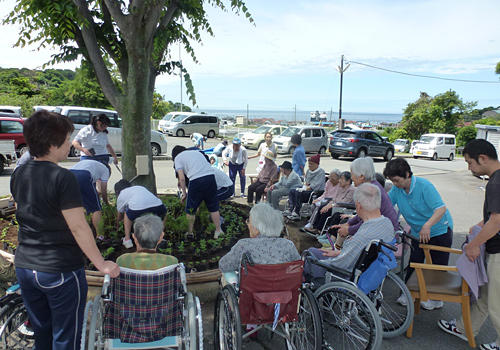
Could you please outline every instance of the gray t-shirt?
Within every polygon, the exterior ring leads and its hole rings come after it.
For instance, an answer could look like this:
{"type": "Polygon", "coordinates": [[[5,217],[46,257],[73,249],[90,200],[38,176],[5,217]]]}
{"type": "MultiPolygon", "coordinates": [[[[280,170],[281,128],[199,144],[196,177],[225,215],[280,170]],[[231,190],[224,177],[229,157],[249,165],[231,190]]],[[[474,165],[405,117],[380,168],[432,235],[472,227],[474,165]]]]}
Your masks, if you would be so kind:
{"type": "Polygon", "coordinates": [[[392,222],[387,218],[381,215],[379,218],[371,219],[363,222],[356,234],[347,238],[344,242],[341,254],[336,257],[325,260],[324,261],[334,266],[348,270],[352,270],[361,252],[371,240],[377,240],[381,239],[385,242],[391,242],[394,238],[394,228],[392,222]]]}
{"type": "Polygon", "coordinates": [[[244,253],[247,252],[251,257],[255,264],[278,264],[292,261],[299,260],[300,256],[293,242],[285,238],[257,237],[255,238],[247,238],[239,240],[226,255],[221,258],[219,262],[219,269],[223,272],[229,272],[239,270],[241,259],[244,253]]]}
{"type": "MultiPolygon", "coordinates": [[[[500,213],[500,170],[497,170],[490,176],[486,189],[485,199],[483,209],[483,222],[485,223],[489,220],[491,213],[500,213]]],[[[495,254],[500,253],[500,231],[498,233],[486,241],[486,252],[490,254],[495,254]]]]}

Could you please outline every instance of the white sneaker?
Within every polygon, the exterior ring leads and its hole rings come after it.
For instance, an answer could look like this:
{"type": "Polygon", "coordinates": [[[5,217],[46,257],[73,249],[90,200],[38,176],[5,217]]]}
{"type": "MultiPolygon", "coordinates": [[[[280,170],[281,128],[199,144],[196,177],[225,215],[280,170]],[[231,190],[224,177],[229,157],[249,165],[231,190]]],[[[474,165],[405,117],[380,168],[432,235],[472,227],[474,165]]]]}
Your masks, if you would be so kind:
{"type": "Polygon", "coordinates": [[[453,319],[449,321],[443,320],[439,320],[438,323],[439,328],[446,332],[455,336],[465,341],[469,341],[468,340],[464,333],[459,330],[456,326],[456,319],[453,319]]]}
{"type": "Polygon", "coordinates": [[[494,343],[486,344],[481,344],[480,347],[481,350],[500,350],[500,345],[498,345],[495,341],[494,343]]]}
{"type": "Polygon", "coordinates": [[[300,215],[295,212],[294,212],[290,215],[286,217],[289,219],[295,221],[300,220],[300,215]]]}
{"type": "Polygon", "coordinates": [[[407,306],[408,304],[407,298],[406,298],[404,294],[401,294],[396,301],[399,304],[403,306],[407,306]]]}
{"type": "Polygon", "coordinates": [[[31,337],[34,335],[34,331],[24,323],[20,325],[17,330],[22,334],[25,336],[31,337]]]}
{"type": "Polygon", "coordinates": [[[216,231],[214,234],[214,239],[220,238],[219,237],[219,236],[224,234],[224,232],[222,231],[216,231]]]}
{"type": "Polygon", "coordinates": [[[131,239],[127,240],[126,241],[123,237],[122,244],[125,248],[129,249],[133,247],[133,243],[131,239]]]}
{"type": "Polygon", "coordinates": [[[442,308],[444,304],[443,303],[442,301],[432,300],[429,299],[429,300],[421,302],[421,307],[426,310],[432,310],[442,308]]]}
{"type": "Polygon", "coordinates": [[[291,215],[291,211],[287,209],[283,211],[282,214],[282,215],[286,217],[290,215],[291,215]]]}
{"type": "Polygon", "coordinates": [[[312,229],[313,227],[314,226],[310,223],[307,223],[304,227],[304,229],[312,229]]]}

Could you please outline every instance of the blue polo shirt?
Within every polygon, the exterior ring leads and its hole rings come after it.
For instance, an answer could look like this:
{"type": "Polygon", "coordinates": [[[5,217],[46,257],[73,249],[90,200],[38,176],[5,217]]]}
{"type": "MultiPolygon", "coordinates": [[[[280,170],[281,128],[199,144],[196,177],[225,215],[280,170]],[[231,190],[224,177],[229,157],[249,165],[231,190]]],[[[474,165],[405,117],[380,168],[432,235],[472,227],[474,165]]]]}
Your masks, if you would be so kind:
{"type": "MultiPolygon", "coordinates": [[[[406,221],[410,226],[412,235],[418,237],[420,231],[422,227],[429,219],[433,214],[435,210],[445,205],[440,195],[432,183],[426,179],[418,177],[412,176],[409,193],[404,190],[394,186],[388,194],[393,204],[398,206],[400,212],[406,221]]],[[[434,237],[446,233],[449,227],[453,230],[453,222],[448,208],[440,221],[431,227],[430,237],[434,237]]]]}
{"type": "Polygon", "coordinates": [[[306,162],[306,157],[304,148],[301,144],[295,148],[295,149],[292,156],[292,167],[295,172],[300,176],[304,176],[303,169],[302,171],[301,167],[303,168],[305,166],[306,162]]]}

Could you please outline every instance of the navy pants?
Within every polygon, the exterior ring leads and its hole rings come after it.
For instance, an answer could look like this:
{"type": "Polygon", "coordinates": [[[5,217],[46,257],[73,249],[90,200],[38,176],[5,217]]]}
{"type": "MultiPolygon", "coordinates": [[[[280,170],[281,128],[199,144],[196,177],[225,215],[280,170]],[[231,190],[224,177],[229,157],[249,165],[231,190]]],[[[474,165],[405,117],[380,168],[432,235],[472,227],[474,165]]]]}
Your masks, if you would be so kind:
{"type": "Polygon", "coordinates": [[[74,271],[62,273],[50,273],[22,268],[16,268],[16,275],[22,291],[22,296],[34,333],[36,350],[79,350],[82,330],[84,311],[88,289],[84,269],[82,268],[74,271]]]}
{"type": "Polygon", "coordinates": [[[231,180],[233,183],[233,193],[236,193],[235,192],[234,188],[236,179],[236,175],[239,174],[240,180],[241,194],[244,194],[245,190],[246,180],[246,176],[242,175],[243,168],[244,164],[234,164],[230,162],[229,163],[229,176],[231,180]]]}
{"type": "Polygon", "coordinates": [[[310,196],[313,191],[309,190],[299,191],[299,189],[291,189],[289,193],[288,199],[289,207],[291,212],[296,212],[298,215],[301,208],[303,202],[308,202],[310,196]]]}
{"type": "MultiPolygon", "coordinates": [[[[450,248],[452,244],[453,234],[452,229],[448,227],[448,229],[446,233],[437,236],[431,237],[427,244],[432,245],[441,246],[450,248]]],[[[412,247],[410,258],[410,262],[423,263],[425,259],[424,252],[419,246],[420,243],[414,240],[411,241],[412,247]]],[[[449,253],[431,250],[430,253],[433,264],[444,265],[448,265],[449,257],[449,253]]],[[[409,267],[406,275],[405,282],[407,282],[413,273],[414,269],[409,267]]]]}

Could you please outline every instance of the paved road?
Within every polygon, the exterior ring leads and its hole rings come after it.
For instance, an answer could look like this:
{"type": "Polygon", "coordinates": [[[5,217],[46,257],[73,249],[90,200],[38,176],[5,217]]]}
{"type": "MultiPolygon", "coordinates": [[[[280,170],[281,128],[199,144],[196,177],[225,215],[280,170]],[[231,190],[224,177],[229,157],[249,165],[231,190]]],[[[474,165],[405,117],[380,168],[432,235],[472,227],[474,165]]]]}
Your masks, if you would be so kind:
{"type": "MultiPolygon", "coordinates": [[[[481,213],[484,196],[484,182],[472,176],[467,170],[466,163],[461,159],[457,159],[451,162],[447,161],[434,161],[419,159],[408,159],[414,174],[429,179],[439,191],[451,213],[454,221],[454,247],[460,246],[469,227],[481,219],[481,213]]],[[[460,308],[455,304],[446,304],[443,309],[434,311],[422,311],[415,319],[414,335],[412,339],[408,339],[402,336],[397,338],[384,341],[383,349],[419,349],[423,348],[432,349],[468,349],[467,344],[459,339],[445,334],[437,329],[436,322],[441,318],[450,319],[460,314],[460,308]]],[[[158,189],[162,190],[175,189],[176,181],[173,173],[172,160],[154,160],[154,166],[158,189]]],[[[271,340],[259,334],[259,341],[246,343],[243,349],[279,349],[284,348],[282,342],[276,337],[271,340]]],[[[213,304],[203,304],[203,313],[205,322],[205,345],[207,349],[212,349],[212,336],[213,304]]],[[[351,161],[347,159],[334,160],[326,156],[321,158],[321,166],[327,172],[335,168],[342,170],[349,170],[351,161]]],[[[491,342],[494,338],[494,331],[488,323],[477,338],[478,343],[491,342]]],[[[5,173],[0,177],[0,194],[8,194],[11,169],[7,169],[5,173]]],[[[188,138],[168,137],[169,151],[177,144],[188,146],[192,144],[188,138]]],[[[257,159],[251,159],[247,170],[248,174],[253,173],[257,165],[257,159]]],[[[109,188],[113,188],[114,183],[120,179],[118,171],[113,171],[109,188]]],[[[375,160],[376,171],[382,172],[386,162],[381,160],[375,160]]],[[[289,155],[279,155],[278,164],[290,159],[289,155]]],[[[219,140],[208,140],[207,148],[217,144],[219,140]]],[[[62,162],[62,166],[71,167],[75,161],[62,162]]],[[[250,151],[251,155],[256,151],[250,151]]]]}

